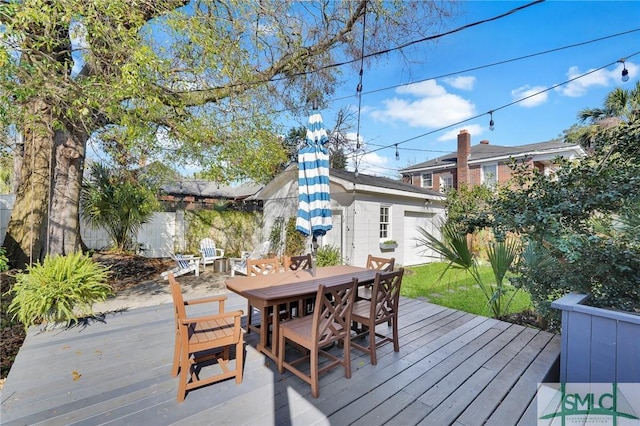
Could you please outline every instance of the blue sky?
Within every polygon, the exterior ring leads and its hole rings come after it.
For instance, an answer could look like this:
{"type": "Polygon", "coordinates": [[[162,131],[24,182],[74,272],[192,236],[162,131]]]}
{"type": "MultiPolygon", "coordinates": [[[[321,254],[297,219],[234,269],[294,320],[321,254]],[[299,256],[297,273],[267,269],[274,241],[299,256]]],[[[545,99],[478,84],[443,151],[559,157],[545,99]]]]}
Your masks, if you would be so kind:
{"type": "MultiPolygon", "coordinates": [[[[482,24],[441,38],[436,41],[416,45],[417,53],[426,57],[426,62],[408,67],[396,56],[390,56],[364,70],[360,117],[360,136],[366,152],[359,158],[359,172],[397,177],[397,170],[456,150],[456,136],[462,128],[472,134],[472,146],[485,139],[496,145],[513,146],[551,140],[576,123],[578,110],[603,106],[605,96],[616,87],[631,89],[640,77],[640,31],[520,60],[466,72],[459,72],[545,51],[587,42],[640,28],[640,1],[558,1],[548,0],[496,21],[482,24]],[[613,65],[508,107],[514,101],[564,82],[608,64],[613,65]],[[630,78],[625,84],[621,80],[622,64],[615,62],[624,57],[630,78]],[[489,131],[489,113],[494,110],[495,131],[489,131]],[[482,115],[458,125],[452,124],[482,115]],[[441,78],[433,78],[452,73],[457,74],[441,78]],[[400,159],[396,160],[396,143],[400,159]],[[419,81],[409,86],[401,85],[419,81]]],[[[434,34],[499,15],[529,2],[491,1],[467,1],[459,3],[458,13],[453,21],[445,23],[444,28],[434,29],[434,34]]],[[[328,128],[334,125],[336,112],[345,105],[357,112],[358,100],[355,96],[358,79],[357,70],[345,69],[345,74],[354,74],[336,93],[321,112],[328,128]]]]}

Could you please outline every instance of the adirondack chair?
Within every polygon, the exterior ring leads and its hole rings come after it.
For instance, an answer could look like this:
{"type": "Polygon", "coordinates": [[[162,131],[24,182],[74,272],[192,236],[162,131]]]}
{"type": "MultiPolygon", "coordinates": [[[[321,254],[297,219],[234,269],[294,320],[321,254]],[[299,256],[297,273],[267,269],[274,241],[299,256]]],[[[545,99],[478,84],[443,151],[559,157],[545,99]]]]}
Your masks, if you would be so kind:
{"type": "Polygon", "coordinates": [[[199,268],[200,258],[192,255],[172,254],[171,256],[175,261],[177,265],[176,267],[162,273],[161,274],[164,280],[168,279],[168,275],[172,274],[176,277],[187,274],[187,273],[194,272],[195,276],[199,276],[199,268]]]}
{"type": "Polygon", "coordinates": [[[215,241],[210,238],[203,238],[200,243],[200,251],[202,256],[200,261],[206,270],[206,264],[213,264],[216,259],[220,259],[224,257],[224,250],[216,247],[215,241]]]}
{"type": "Polygon", "coordinates": [[[253,252],[243,252],[241,258],[230,258],[231,276],[235,276],[236,272],[242,275],[247,275],[247,259],[261,259],[265,257],[268,253],[270,246],[270,242],[266,241],[254,248],[253,252]]]}

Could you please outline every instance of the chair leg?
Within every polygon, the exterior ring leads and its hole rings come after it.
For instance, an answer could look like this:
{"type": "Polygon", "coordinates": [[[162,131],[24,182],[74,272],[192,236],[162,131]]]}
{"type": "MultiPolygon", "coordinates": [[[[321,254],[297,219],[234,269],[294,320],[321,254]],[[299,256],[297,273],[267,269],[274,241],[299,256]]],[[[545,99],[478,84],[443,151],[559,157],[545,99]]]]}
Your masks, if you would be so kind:
{"type": "Polygon", "coordinates": [[[399,352],[399,344],[398,329],[397,316],[393,316],[393,338],[394,350],[395,352],[399,352]]]}
{"type": "Polygon", "coordinates": [[[244,346],[242,337],[236,345],[236,383],[238,384],[242,383],[243,377],[243,372],[244,350],[244,346]]]}
{"type": "Polygon", "coordinates": [[[319,387],[318,366],[318,348],[310,350],[310,378],[312,393],[313,398],[319,398],[319,387]]]}
{"type": "Polygon", "coordinates": [[[350,379],[351,377],[351,367],[350,346],[350,337],[348,336],[344,339],[343,343],[344,347],[344,352],[343,354],[344,360],[345,378],[350,379]]]}
{"type": "Polygon", "coordinates": [[[376,325],[372,324],[373,326],[369,328],[369,347],[371,362],[372,366],[377,364],[376,348],[376,337],[375,326],[376,325]]]}
{"type": "Polygon", "coordinates": [[[173,364],[171,373],[172,377],[177,377],[180,366],[181,347],[180,346],[180,338],[178,330],[176,330],[175,342],[174,353],[173,364]]]}
{"type": "Polygon", "coordinates": [[[177,402],[183,402],[186,396],[186,392],[187,382],[190,376],[189,354],[181,350],[180,361],[181,366],[180,371],[180,375],[178,389],[177,402]]]}
{"type": "MultiPolygon", "coordinates": [[[[278,371],[281,375],[284,371],[284,367],[285,347],[285,340],[284,333],[280,332],[278,336],[278,343],[277,341],[278,348],[278,352],[279,356],[277,358],[277,363],[278,371]]],[[[274,345],[276,344],[274,341],[274,345]]]]}
{"type": "Polygon", "coordinates": [[[250,303],[248,301],[247,303],[247,317],[246,330],[247,334],[250,333],[250,328],[252,316],[252,307],[250,303]]]}

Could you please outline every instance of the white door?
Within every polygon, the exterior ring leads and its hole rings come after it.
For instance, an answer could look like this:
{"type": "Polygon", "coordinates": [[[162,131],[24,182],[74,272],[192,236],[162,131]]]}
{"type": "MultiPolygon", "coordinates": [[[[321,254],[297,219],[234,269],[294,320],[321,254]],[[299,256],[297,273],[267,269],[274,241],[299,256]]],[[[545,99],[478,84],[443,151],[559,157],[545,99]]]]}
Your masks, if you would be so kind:
{"type": "Polygon", "coordinates": [[[432,250],[425,250],[424,246],[420,245],[416,239],[422,235],[418,230],[418,226],[431,233],[438,232],[437,228],[434,223],[435,215],[430,213],[409,212],[405,212],[404,221],[404,233],[405,237],[403,243],[404,249],[403,258],[403,264],[407,266],[422,264],[440,260],[432,256],[435,254],[432,250]]]}

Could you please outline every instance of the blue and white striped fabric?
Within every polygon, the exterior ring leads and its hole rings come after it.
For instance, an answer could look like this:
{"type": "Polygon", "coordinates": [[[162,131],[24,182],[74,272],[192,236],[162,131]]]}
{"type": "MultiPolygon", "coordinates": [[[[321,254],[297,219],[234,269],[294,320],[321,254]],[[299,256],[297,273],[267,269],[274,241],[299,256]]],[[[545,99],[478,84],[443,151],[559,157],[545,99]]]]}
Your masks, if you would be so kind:
{"type": "Polygon", "coordinates": [[[306,145],[299,150],[298,157],[299,177],[298,181],[299,193],[299,203],[296,224],[296,229],[305,235],[321,236],[326,234],[328,230],[332,229],[332,222],[330,202],[329,167],[328,148],[324,145],[329,141],[322,122],[322,117],[318,112],[310,116],[307,128],[306,145]]]}

